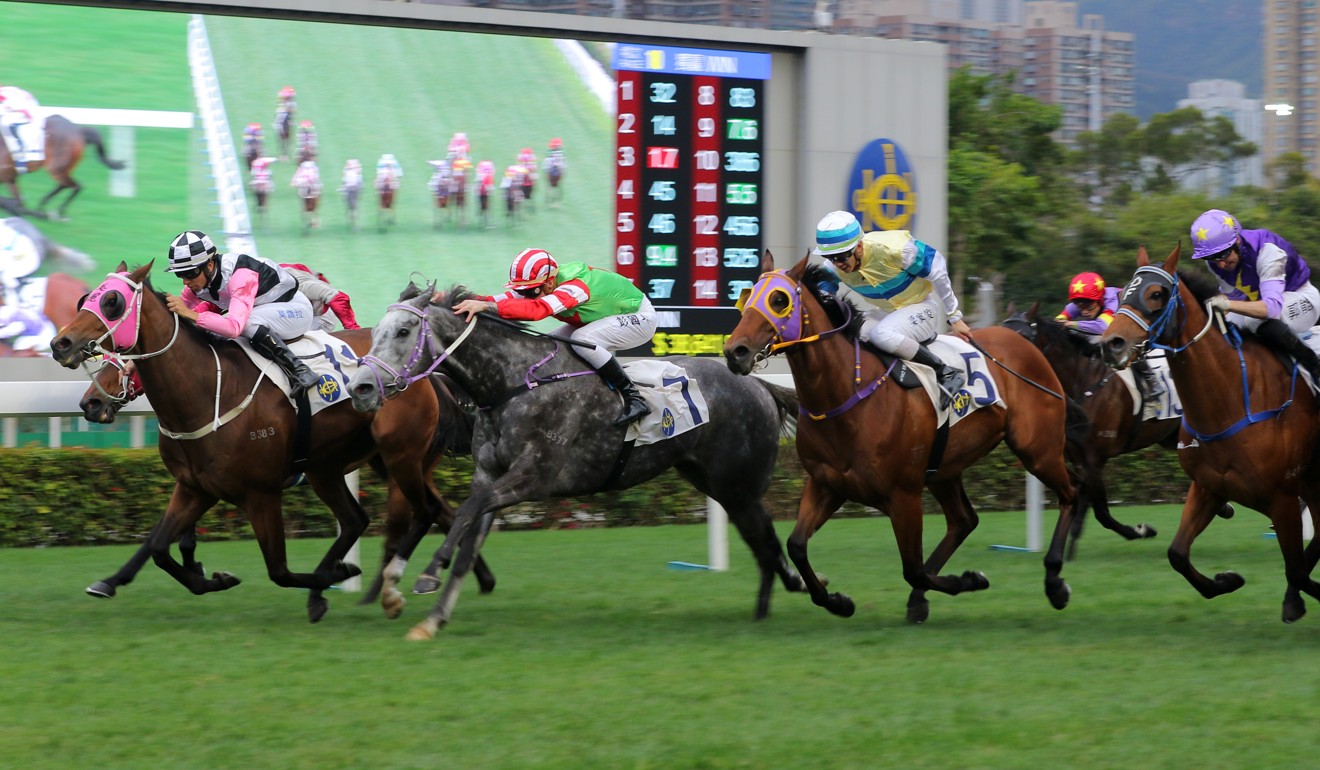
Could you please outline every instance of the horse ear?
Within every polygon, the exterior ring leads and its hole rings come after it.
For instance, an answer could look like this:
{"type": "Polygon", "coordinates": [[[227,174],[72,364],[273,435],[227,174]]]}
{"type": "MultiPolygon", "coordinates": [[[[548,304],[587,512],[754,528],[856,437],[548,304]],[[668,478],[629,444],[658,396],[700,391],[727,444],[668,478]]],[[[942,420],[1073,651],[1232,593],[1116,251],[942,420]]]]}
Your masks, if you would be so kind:
{"type": "Polygon", "coordinates": [[[1137,263],[1138,267],[1144,267],[1149,266],[1150,260],[1145,247],[1143,243],[1139,248],[1137,258],[1137,263]]]}
{"type": "Polygon", "coordinates": [[[775,262],[771,251],[767,248],[763,253],[763,257],[761,262],[760,269],[762,274],[772,272],[775,270],[775,262]]]}
{"type": "Polygon", "coordinates": [[[128,272],[128,267],[125,261],[121,260],[121,261],[115,269],[114,272],[128,272]]]}
{"type": "Polygon", "coordinates": [[[1014,300],[1009,300],[1006,307],[1005,315],[1010,317],[1016,313],[1016,304],[1014,300]]]}
{"type": "Polygon", "coordinates": [[[808,250],[800,261],[788,270],[788,274],[795,280],[800,280],[805,273],[809,263],[809,259],[811,255],[811,250],[808,250]]]}
{"type": "Polygon", "coordinates": [[[1176,272],[1181,250],[1181,238],[1177,243],[1166,260],[1164,268],[1166,272],[1172,273],[1176,272]]]}
{"type": "Polygon", "coordinates": [[[1040,301],[1035,301],[1026,312],[1027,317],[1033,320],[1039,318],[1040,301]]]}
{"type": "Polygon", "coordinates": [[[154,259],[146,264],[137,268],[130,273],[130,278],[137,283],[142,283],[146,277],[150,275],[151,268],[154,264],[154,259]]]}

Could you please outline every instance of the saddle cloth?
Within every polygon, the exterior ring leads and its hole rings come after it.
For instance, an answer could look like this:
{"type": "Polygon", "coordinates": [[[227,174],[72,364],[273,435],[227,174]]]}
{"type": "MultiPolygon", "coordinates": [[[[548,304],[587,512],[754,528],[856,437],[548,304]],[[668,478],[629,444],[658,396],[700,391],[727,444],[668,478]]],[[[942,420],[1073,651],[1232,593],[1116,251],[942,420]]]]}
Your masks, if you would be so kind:
{"type": "MultiPolygon", "coordinates": [[[[346,392],[347,384],[358,368],[358,358],[347,343],[325,332],[314,330],[295,340],[286,343],[294,353],[320,377],[319,383],[308,391],[313,416],[331,405],[349,402],[346,392]]],[[[296,402],[291,394],[288,377],[277,364],[254,350],[248,340],[239,337],[236,341],[256,366],[289,397],[290,402],[296,406],[296,402]]]]}
{"type": "MultiPolygon", "coordinates": [[[[981,352],[955,335],[940,335],[927,347],[946,364],[963,370],[967,377],[966,385],[952,397],[948,419],[950,428],[978,409],[994,405],[1007,408],[989,371],[990,363],[981,352]]],[[[911,362],[905,362],[912,372],[916,373],[938,414],[940,399],[940,391],[933,370],[929,367],[911,362]]]]}
{"type": "Polygon", "coordinates": [[[1142,397],[1131,368],[1126,368],[1118,372],[1119,378],[1127,388],[1133,403],[1133,415],[1141,410],[1141,421],[1160,420],[1182,417],[1181,403],[1170,375],[1167,360],[1164,356],[1149,356],[1145,359],[1153,375],[1159,380],[1164,390],[1158,397],[1145,403],[1142,408],[1142,397]]]}
{"type": "Polygon", "coordinates": [[[709,411],[697,381],[688,378],[686,370],[671,362],[650,359],[630,362],[623,367],[653,411],[630,425],[625,434],[625,441],[635,441],[637,445],[651,444],[680,435],[708,421],[709,411]]]}
{"type": "Polygon", "coordinates": [[[26,154],[18,158],[18,145],[16,140],[11,134],[7,125],[0,133],[3,137],[10,154],[16,161],[19,173],[24,173],[27,169],[20,164],[27,162],[44,161],[46,157],[44,143],[45,131],[44,127],[45,117],[40,117],[28,123],[19,126],[18,131],[22,136],[25,146],[26,154]]]}

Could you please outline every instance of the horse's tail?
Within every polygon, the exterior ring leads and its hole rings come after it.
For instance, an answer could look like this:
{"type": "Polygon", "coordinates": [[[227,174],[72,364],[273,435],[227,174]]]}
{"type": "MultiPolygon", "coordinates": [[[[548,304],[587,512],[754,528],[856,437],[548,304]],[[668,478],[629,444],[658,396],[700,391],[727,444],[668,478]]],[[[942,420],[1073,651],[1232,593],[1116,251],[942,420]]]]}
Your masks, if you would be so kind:
{"type": "Polygon", "coordinates": [[[111,159],[107,156],[101,134],[97,128],[84,126],[81,129],[84,142],[95,147],[97,151],[97,156],[104,165],[113,170],[120,170],[125,168],[125,163],[111,159]]]}
{"type": "Polygon", "coordinates": [[[782,435],[788,436],[795,433],[800,404],[795,389],[774,384],[759,378],[756,379],[768,390],[774,400],[778,413],[778,418],[782,435]]]}

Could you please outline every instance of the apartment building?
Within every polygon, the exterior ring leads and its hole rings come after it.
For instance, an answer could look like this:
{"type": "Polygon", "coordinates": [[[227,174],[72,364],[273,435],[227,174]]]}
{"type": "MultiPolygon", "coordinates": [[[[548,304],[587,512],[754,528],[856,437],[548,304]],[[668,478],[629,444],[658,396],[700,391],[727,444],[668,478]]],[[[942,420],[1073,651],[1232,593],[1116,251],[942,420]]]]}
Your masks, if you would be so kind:
{"type": "Polygon", "coordinates": [[[1261,159],[1267,164],[1283,153],[1296,152],[1305,157],[1310,175],[1320,176],[1320,149],[1317,145],[1317,137],[1320,133],[1320,107],[1317,103],[1317,89],[1320,85],[1317,26],[1320,22],[1317,0],[1263,0],[1264,10],[1263,44],[1264,48],[1263,65],[1264,126],[1261,159]]]}

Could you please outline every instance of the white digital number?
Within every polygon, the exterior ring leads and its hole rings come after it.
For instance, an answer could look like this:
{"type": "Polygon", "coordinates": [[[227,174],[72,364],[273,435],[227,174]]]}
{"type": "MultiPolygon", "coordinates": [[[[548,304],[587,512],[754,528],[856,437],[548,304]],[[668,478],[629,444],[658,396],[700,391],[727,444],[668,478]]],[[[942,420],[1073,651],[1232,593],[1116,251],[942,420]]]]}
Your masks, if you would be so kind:
{"type": "Polygon", "coordinates": [[[648,194],[651,198],[658,201],[675,201],[677,193],[674,181],[656,181],[652,183],[648,194]]]}
{"type": "Polygon", "coordinates": [[[674,99],[677,89],[676,85],[671,82],[656,82],[651,85],[651,92],[650,101],[653,103],[674,103],[674,99]]]}

